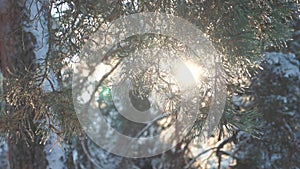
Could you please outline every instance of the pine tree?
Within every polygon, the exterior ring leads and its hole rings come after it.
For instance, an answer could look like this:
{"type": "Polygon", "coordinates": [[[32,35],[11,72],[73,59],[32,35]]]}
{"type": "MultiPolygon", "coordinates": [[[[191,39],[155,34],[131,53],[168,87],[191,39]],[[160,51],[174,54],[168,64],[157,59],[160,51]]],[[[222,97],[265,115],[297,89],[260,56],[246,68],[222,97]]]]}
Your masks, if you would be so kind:
{"type": "Polygon", "coordinates": [[[7,134],[8,142],[8,158],[10,168],[17,169],[45,168],[47,163],[44,151],[44,145],[40,144],[41,136],[37,133],[38,129],[38,125],[35,121],[39,119],[39,114],[46,109],[42,102],[38,102],[43,96],[40,88],[36,87],[30,76],[35,73],[36,69],[34,61],[35,57],[34,50],[36,43],[36,39],[31,33],[25,30],[22,21],[28,19],[28,15],[24,11],[24,4],[17,1],[4,1],[1,7],[3,13],[1,13],[1,43],[0,48],[1,53],[0,57],[1,63],[1,70],[4,76],[3,91],[2,100],[5,100],[6,104],[2,104],[4,112],[1,112],[1,132],[7,134]],[[31,93],[32,90],[35,94],[31,93]]]}
{"type": "Polygon", "coordinates": [[[300,22],[299,13],[297,9],[293,15],[294,23],[294,31],[292,35],[292,39],[287,41],[287,47],[283,48],[276,52],[273,51],[265,54],[265,59],[261,64],[262,69],[255,79],[252,83],[251,88],[253,90],[256,104],[259,112],[263,115],[261,119],[261,128],[262,136],[257,139],[246,134],[240,134],[240,141],[237,145],[237,152],[238,162],[236,168],[298,168],[300,165],[299,155],[300,149],[300,141],[299,143],[300,134],[299,130],[300,124],[300,65],[299,52],[300,38],[299,40],[300,22]]]}
{"type": "MultiPolygon", "coordinates": [[[[192,162],[199,158],[189,154],[188,147],[194,137],[199,137],[203,119],[199,118],[190,135],[172,151],[151,158],[141,159],[132,159],[119,157],[115,155],[107,153],[87,138],[78,121],[72,104],[71,77],[66,67],[78,53],[89,38],[100,27],[122,16],[142,12],[162,12],[182,17],[197,26],[201,31],[205,33],[222,55],[222,63],[228,78],[228,95],[226,109],[220,126],[225,125],[233,133],[237,129],[241,130],[252,131],[256,128],[257,113],[247,106],[238,106],[232,103],[232,97],[244,95],[250,84],[251,77],[257,73],[255,62],[268,45],[273,44],[278,47],[280,42],[288,37],[290,8],[293,3],[284,1],[246,0],[242,1],[234,0],[225,1],[211,0],[202,1],[194,0],[130,1],[126,3],[120,0],[101,0],[97,1],[87,0],[78,1],[66,0],[43,2],[35,17],[28,18],[24,17],[22,21],[31,23],[38,22],[44,26],[48,41],[44,42],[49,46],[46,56],[34,56],[33,50],[37,48],[34,41],[30,34],[19,30],[10,34],[1,30],[1,36],[10,35],[9,37],[18,36],[15,42],[24,42],[16,47],[17,52],[15,56],[23,59],[9,60],[13,57],[4,57],[3,53],[9,53],[6,48],[1,48],[1,68],[5,77],[13,67],[18,67],[18,71],[4,82],[8,85],[4,96],[7,105],[13,105],[16,110],[8,109],[6,114],[1,115],[0,132],[9,135],[8,140],[15,140],[21,142],[15,145],[10,144],[11,151],[15,151],[17,146],[20,151],[27,150],[22,145],[29,142],[29,149],[47,142],[52,132],[57,138],[57,143],[62,145],[65,150],[65,156],[61,158],[67,168],[131,168],[135,167],[146,168],[168,168],[199,167],[192,162]],[[45,24],[39,19],[42,15],[49,20],[45,24]],[[50,91],[45,91],[43,87],[44,82],[48,84],[50,91]],[[32,59],[40,57],[38,64],[32,64],[32,59]],[[16,64],[11,62],[18,62],[22,60],[25,64],[16,64]],[[113,167],[112,162],[117,162],[113,167]],[[14,75],[18,75],[16,80],[14,75]]],[[[35,156],[36,161],[22,159],[23,153],[10,154],[12,159],[21,159],[17,161],[11,161],[11,166],[30,162],[28,169],[36,163],[34,162],[44,161],[43,155],[35,156]]],[[[228,154],[221,150],[225,143],[231,143],[233,139],[229,139],[218,147],[211,149],[221,162],[221,156],[228,154]]],[[[132,38],[124,41],[135,47],[139,47],[139,41],[132,38]]],[[[113,119],[117,127],[128,124],[121,118],[113,119]]],[[[115,52],[124,55],[135,50],[128,51],[120,50],[115,52]]],[[[108,115],[114,109],[112,104],[107,109],[108,115]]],[[[22,11],[30,16],[28,7],[22,11]]],[[[27,27],[18,22],[17,28],[27,27]]],[[[32,157],[33,152],[29,152],[27,158],[32,157]]],[[[10,44],[9,48],[13,48],[14,44],[10,44]]],[[[294,51],[298,46],[294,44],[294,51]]],[[[41,2],[33,0],[33,3],[41,2]]],[[[39,165],[43,169],[44,164],[39,165]]],[[[101,87],[105,87],[104,83],[101,87]]]]}

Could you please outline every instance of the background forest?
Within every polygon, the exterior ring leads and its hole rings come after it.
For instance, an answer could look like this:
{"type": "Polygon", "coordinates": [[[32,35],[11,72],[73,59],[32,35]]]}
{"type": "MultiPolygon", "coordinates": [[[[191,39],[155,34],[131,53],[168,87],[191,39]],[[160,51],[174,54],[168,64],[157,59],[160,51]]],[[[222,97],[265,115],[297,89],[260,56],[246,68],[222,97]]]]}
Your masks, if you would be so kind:
{"type": "MultiPolygon", "coordinates": [[[[43,168],[52,169],[86,169],[120,169],[183,169],[214,168],[257,169],[300,169],[300,14],[300,1],[294,0],[125,0],[0,0],[0,64],[1,68],[0,161],[0,168],[23,169],[43,168]],[[200,115],[196,119],[190,131],[183,140],[170,150],[154,156],[145,158],[127,158],[110,153],[93,142],[87,135],[80,123],[73,104],[72,91],[73,65],[78,61],[78,57],[84,46],[100,28],[110,25],[115,19],[142,12],[158,12],[177,16],[191,23],[205,34],[219,54],[219,62],[223,69],[226,88],[226,102],[222,117],[214,133],[204,140],[202,130],[211,99],[209,92],[202,95],[203,101],[199,106],[200,115]]],[[[96,86],[100,93],[98,98],[99,108],[112,127],[124,134],[137,137],[153,135],[155,129],[163,131],[167,126],[162,123],[157,123],[153,126],[133,124],[119,114],[112,98],[112,94],[107,73],[96,86]]],[[[125,47],[118,43],[102,62],[110,66],[112,72],[120,65],[124,64],[123,59],[140,49],[154,45],[178,49],[182,45],[174,39],[154,34],[148,34],[125,39],[125,47]]],[[[148,103],[145,99],[148,90],[141,90],[139,84],[152,86],[152,81],[147,81],[149,74],[145,73],[133,78],[136,89],[129,97],[138,110],[148,108],[148,103]],[[139,93],[139,97],[134,94],[139,93]]],[[[171,108],[171,118],[177,118],[176,106],[171,108]]]]}

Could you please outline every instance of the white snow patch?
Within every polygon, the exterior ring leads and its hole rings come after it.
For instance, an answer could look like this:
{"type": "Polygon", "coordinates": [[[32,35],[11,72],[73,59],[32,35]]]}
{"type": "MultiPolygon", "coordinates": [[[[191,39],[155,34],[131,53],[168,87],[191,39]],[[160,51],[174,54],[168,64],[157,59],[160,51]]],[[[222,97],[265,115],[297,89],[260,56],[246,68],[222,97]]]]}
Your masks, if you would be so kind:
{"type": "Polygon", "coordinates": [[[52,133],[48,141],[47,140],[47,144],[44,149],[45,152],[47,157],[46,157],[49,164],[48,163],[47,169],[64,169],[64,164],[66,160],[65,155],[64,151],[63,153],[63,148],[59,141],[58,143],[57,140],[57,135],[53,133],[52,133]]]}
{"type": "Polygon", "coordinates": [[[295,77],[299,79],[300,79],[300,72],[299,68],[300,66],[299,62],[296,58],[294,54],[291,53],[287,54],[273,52],[271,53],[266,53],[266,58],[268,63],[272,65],[277,65],[277,67],[272,71],[275,73],[281,76],[289,78],[290,77],[295,77]]]}
{"type": "MultiPolygon", "coordinates": [[[[46,66],[45,62],[49,48],[48,36],[48,22],[47,18],[48,12],[47,10],[43,9],[43,6],[48,6],[47,3],[50,3],[46,0],[41,0],[43,1],[35,1],[31,3],[31,1],[27,1],[26,6],[30,11],[30,21],[31,19],[30,25],[27,26],[29,27],[24,27],[24,30],[32,33],[35,37],[37,42],[34,51],[36,59],[36,63],[42,65],[43,69],[42,71],[46,71],[46,66]]],[[[54,72],[51,70],[48,71],[51,81],[55,87],[58,87],[58,83],[55,79],[54,72]]],[[[45,80],[42,85],[44,90],[47,91],[52,91],[51,85],[49,81],[45,80]]]]}
{"type": "Polygon", "coordinates": [[[7,0],[0,0],[0,11],[1,13],[5,13],[6,11],[6,5],[7,7],[6,3],[7,5],[7,0]]]}

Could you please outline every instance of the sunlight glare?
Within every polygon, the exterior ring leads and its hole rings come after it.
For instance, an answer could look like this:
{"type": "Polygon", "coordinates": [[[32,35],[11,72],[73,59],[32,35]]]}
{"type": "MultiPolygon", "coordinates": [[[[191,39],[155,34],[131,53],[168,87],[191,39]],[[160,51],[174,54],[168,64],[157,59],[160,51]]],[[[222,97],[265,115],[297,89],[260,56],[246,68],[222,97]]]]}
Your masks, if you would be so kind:
{"type": "Polygon", "coordinates": [[[188,61],[186,62],[182,62],[177,64],[175,68],[176,68],[175,75],[177,81],[184,87],[190,87],[195,85],[200,82],[202,70],[200,66],[192,62],[188,61]]]}

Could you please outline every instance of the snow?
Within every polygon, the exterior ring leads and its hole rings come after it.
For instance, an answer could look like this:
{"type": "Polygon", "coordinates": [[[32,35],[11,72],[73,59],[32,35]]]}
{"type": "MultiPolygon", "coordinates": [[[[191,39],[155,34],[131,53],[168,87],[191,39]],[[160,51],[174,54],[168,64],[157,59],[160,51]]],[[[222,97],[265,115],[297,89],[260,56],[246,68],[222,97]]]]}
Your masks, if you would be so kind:
{"type": "MultiPolygon", "coordinates": [[[[7,156],[8,154],[8,148],[7,141],[1,138],[0,139],[0,168],[5,168],[5,165],[9,164],[7,156]]],[[[3,76],[1,70],[0,71],[0,95],[3,94],[3,76]]],[[[5,102],[3,101],[1,102],[0,103],[0,113],[3,113],[4,109],[5,111],[4,105],[5,107],[5,102]]],[[[1,135],[0,137],[2,137],[1,135]]]]}
{"type": "Polygon", "coordinates": [[[1,13],[5,13],[6,11],[6,6],[7,0],[0,0],[0,9],[1,13]]]}
{"type": "Polygon", "coordinates": [[[299,79],[300,79],[300,72],[299,68],[300,66],[299,62],[296,58],[294,54],[288,53],[290,54],[286,54],[273,52],[271,53],[266,53],[266,56],[265,56],[268,63],[268,64],[273,65],[277,65],[273,72],[278,75],[281,76],[288,78],[291,77],[295,77],[299,79]]]}
{"type": "MultiPolygon", "coordinates": [[[[217,169],[218,167],[218,160],[219,160],[217,156],[215,156],[215,149],[212,149],[224,141],[222,138],[219,142],[217,137],[211,137],[204,141],[196,139],[189,146],[190,151],[194,158],[196,155],[201,154],[201,157],[200,155],[194,163],[204,168],[208,168],[217,169]],[[206,151],[209,150],[211,151],[206,151]]],[[[221,168],[224,169],[229,168],[229,166],[233,164],[235,161],[232,157],[226,156],[222,156],[221,164],[221,168]]],[[[226,144],[221,150],[227,152],[231,154],[232,152],[230,151],[234,150],[234,145],[230,144],[226,144]]]]}
{"type": "Polygon", "coordinates": [[[9,168],[9,167],[5,165],[9,165],[8,158],[7,159],[8,151],[8,146],[6,141],[5,140],[1,140],[0,143],[0,160],[1,158],[0,163],[0,168],[5,168],[5,167],[9,168]]]}
{"type": "MultiPolygon", "coordinates": [[[[0,69],[0,95],[3,94],[3,75],[0,69]]],[[[3,101],[1,102],[0,103],[0,113],[2,113],[5,109],[4,110],[5,102],[3,101]]]]}
{"type": "MultiPolygon", "coordinates": [[[[30,9],[30,20],[33,20],[32,21],[28,27],[24,27],[25,30],[32,33],[35,37],[37,42],[35,47],[34,54],[35,52],[36,62],[38,64],[43,65],[43,70],[41,71],[45,71],[46,66],[44,63],[47,56],[48,48],[49,50],[48,39],[48,22],[46,18],[47,13],[45,9],[42,9],[42,6],[48,6],[44,4],[48,4],[47,0],[41,0],[43,1],[38,1],[31,3],[31,1],[27,1],[26,7],[30,9]]],[[[52,91],[51,86],[49,81],[45,80],[43,84],[42,85],[44,90],[47,91],[52,91]]],[[[50,78],[56,87],[57,85],[58,87],[58,82],[53,79],[55,79],[54,74],[52,70],[49,70],[49,74],[50,78]]],[[[24,23],[27,24],[29,23],[24,23]]]]}
{"type": "Polygon", "coordinates": [[[64,163],[66,159],[65,156],[64,152],[62,151],[63,147],[62,146],[59,142],[59,140],[57,143],[57,135],[53,133],[52,133],[48,141],[47,142],[46,147],[45,145],[44,150],[47,155],[47,157],[46,157],[49,164],[48,163],[47,169],[63,169],[64,167],[64,163]]]}
{"type": "Polygon", "coordinates": [[[57,9],[58,7],[59,11],[63,12],[71,8],[69,7],[67,2],[64,2],[60,0],[59,0],[55,2],[51,10],[51,15],[54,17],[58,17],[61,15],[59,14],[58,13],[57,9]]]}
{"type": "MultiPolygon", "coordinates": [[[[43,5],[47,6],[48,0],[41,0],[43,1],[38,1],[31,3],[31,1],[27,1],[26,6],[29,10],[30,14],[30,19],[31,21],[29,26],[24,28],[27,31],[32,33],[36,38],[37,43],[35,49],[36,63],[44,66],[42,71],[45,71],[45,66],[44,62],[46,58],[49,47],[48,42],[48,21],[46,17],[45,9],[41,9],[43,5]]],[[[56,134],[52,132],[46,145],[44,149],[49,164],[46,169],[60,169],[64,168],[64,161],[66,158],[61,146],[56,142],[57,138],[56,134]]],[[[45,81],[42,85],[44,91],[48,92],[52,90],[49,81],[45,81]]],[[[53,72],[50,71],[50,78],[54,84],[54,88],[58,88],[58,84],[54,77],[53,72]]],[[[24,23],[27,24],[29,23],[24,23]]]]}
{"type": "Polygon", "coordinates": [[[242,99],[240,95],[235,94],[233,95],[232,96],[231,100],[234,105],[237,106],[241,106],[242,104],[242,99]]]}
{"type": "MultiPolygon", "coordinates": [[[[8,168],[10,167],[5,165],[9,165],[9,162],[7,157],[8,155],[8,145],[6,140],[2,138],[3,136],[4,135],[0,135],[0,168],[8,168]]],[[[1,13],[7,12],[6,11],[6,5],[7,1],[5,0],[0,0],[0,9],[1,13]]],[[[3,93],[3,75],[1,69],[0,71],[0,95],[4,94],[3,93]]],[[[5,101],[1,101],[0,99],[0,114],[4,113],[5,109],[5,101]]]]}

